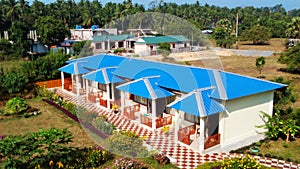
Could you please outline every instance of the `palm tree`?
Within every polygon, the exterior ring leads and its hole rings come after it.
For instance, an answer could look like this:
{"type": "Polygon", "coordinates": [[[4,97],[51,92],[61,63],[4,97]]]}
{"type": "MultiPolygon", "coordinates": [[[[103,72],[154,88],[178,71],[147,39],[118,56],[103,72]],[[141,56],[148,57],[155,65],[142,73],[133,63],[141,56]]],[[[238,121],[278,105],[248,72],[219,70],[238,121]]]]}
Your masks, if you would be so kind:
{"type": "Polygon", "coordinates": [[[17,1],[13,0],[9,0],[5,1],[7,3],[4,3],[3,8],[5,14],[6,12],[6,16],[11,22],[15,20],[18,20],[21,12],[20,10],[19,3],[17,1]]]}

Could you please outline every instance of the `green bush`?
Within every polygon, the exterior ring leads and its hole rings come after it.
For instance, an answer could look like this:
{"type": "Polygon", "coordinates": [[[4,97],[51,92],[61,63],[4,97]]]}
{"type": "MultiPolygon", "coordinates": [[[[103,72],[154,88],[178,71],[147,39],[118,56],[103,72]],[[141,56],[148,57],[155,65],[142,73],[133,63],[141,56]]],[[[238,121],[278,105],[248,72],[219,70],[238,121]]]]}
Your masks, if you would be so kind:
{"type": "Polygon", "coordinates": [[[19,97],[14,97],[16,98],[13,98],[7,101],[4,111],[5,116],[6,115],[21,114],[22,114],[26,112],[26,111],[29,107],[28,103],[24,99],[19,97]]]}
{"type": "Polygon", "coordinates": [[[1,167],[8,168],[32,168],[37,165],[48,166],[48,163],[52,160],[64,162],[70,160],[66,154],[70,153],[70,149],[63,145],[65,145],[71,141],[72,137],[70,133],[65,129],[60,130],[53,128],[48,130],[40,129],[40,131],[35,133],[28,133],[22,136],[9,136],[5,138],[0,141],[0,152],[4,157],[3,166],[1,167]]]}
{"type": "Polygon", "coordinates": [[[213,168],[221,166],[222,163],[219,161],[215,162],[207,162],[197,167],[196,169],[213,169],[213,168]]]}
{"type": "Polygon", "coordinates": [[[106,121],[106,117],[102,115],[97,117],[92,121],[92,125],[96,128],[108,135],[111,135],[116,128],[113,124],[106,121]]]}
{"type": "Polygon", "coordinates": [[[248,155],[245,155],[247,156],[233,158],[229,159],[224,159],[221,163],[221,168],[224,169],[236,169],[243,168],[260,169],[265,167],[261,165],[256,161],[256,160],[252,158],[248,155]]]}
{"type": "Polygon", "coordinates": [[[138,138],[138,135],[132,132],[128,131],[117,131],[113,132],[113,135],[108,138],[108,150],[114,153],[124,156],[143,157],[148,156],[148,154],[145,147],[143,145],[143,140],[140,138],[138,138]]]}

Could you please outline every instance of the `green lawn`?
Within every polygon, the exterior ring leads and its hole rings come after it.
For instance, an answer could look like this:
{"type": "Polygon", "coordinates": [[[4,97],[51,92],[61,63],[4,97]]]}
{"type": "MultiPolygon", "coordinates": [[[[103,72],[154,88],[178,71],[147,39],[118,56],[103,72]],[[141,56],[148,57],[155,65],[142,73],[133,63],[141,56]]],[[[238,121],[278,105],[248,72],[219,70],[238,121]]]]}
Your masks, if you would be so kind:
{"type": "Polygon", "coordinates": [[[18,68],[20,67],[20,63],[24,62],[25,61],[21,59],[19,60],[14,60],[6,61],[2,61],[0,62],[0,66],[2,66],[4,71],[5,72],[6,72],[12,69],[13,68],[18,68]]]}
{"type": "MultiPolygon", "coordinates": [[[[38,98],[34,98],[36,99],[27,100],[31,107],[35,107],[39,109],[42,113],[39,115],[28,118],[20,117],[16,118],[2,119],[0,117],[0,133],[4,135],[22,135],[29,132],[37,132],[41,128],[48,129],[52,128],[56,128],[61,129],[66,128],[72,133],[73,139],[69,146],[81,148],[87,147],[91,147],[95,145],[94,139],[97,143],[101,142],[100,138],[94,134],[82,128],[82,126],[67,116],[63,113],[52,106],[42,101],[38,98]]],[[[168,164],[161,167],[153,158],[150,157],[142,159],[133,159],[139,162],[145,166],[150,169],[154,169],[158,168],[165,169],[177,169],[178,167],[172,164],[168,164]]],[[[104,169],[109,168],[116,168],[114,163],[116,159],[121,158],[120,156],[115,155],[113,159],[107,162],[99,167],[104,169]]],[[[0,109],[4,109],[3,105],[0,109]]]]}

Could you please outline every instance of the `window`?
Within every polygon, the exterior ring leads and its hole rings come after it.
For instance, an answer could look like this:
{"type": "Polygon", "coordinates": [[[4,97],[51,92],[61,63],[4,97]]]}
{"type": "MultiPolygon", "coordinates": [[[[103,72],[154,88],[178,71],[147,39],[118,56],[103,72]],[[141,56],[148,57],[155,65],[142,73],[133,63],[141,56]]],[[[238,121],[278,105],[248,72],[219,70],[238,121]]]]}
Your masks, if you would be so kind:
{"type": "Polygon", "coordinates": [[[145,98],[138,96],[134,95],[133,100],[134,101],[143,105],[148,105],[147,102],[148,104],[148,100],[149,99],[145,98]]]}
{"type": "Polygon", "coordinates": [[[151,44],[150,49],[151,50],[153,50],[153,46],[151,44]]]}
{"type": "Polygon", "coordinates": [[[172,44],[172,47],[175,48],[175,44],[172,44]]]}
{"type": "Polygon", "coordinates": [[[106,91],[106,84],[104,84],[98,83],[98,89],[104,91],[106,91]]]}
{"type": "Polygon", "coordinates": [[[198,124],[200,124],[200,117],[196,116],[186,113],[184,115],[184,119],[187,121],[198,124]]]}

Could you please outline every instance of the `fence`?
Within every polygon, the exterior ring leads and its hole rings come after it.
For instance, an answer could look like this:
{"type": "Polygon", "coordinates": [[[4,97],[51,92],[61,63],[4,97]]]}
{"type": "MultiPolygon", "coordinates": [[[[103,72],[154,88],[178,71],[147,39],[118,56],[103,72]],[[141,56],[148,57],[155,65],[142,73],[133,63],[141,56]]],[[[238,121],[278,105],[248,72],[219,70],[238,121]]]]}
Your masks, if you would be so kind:
{"type": "Polygon", "coordinates": [[[168,125],[172,124],[172,116],[166,116],[168,117],[160,118],[156,119],[156,127],[158,128],[168,125]]]}
{"type": "Polygon", "coordinates": [[[220,144],[220,134],[216,134],[214,135],[213,135],[209,137],[205,140],[204,149],[206,149],[216,145],[220,144]]]}
{"type": "Polygon", "coordinates": [[[135,120],[135,112],[139,112],[140,110],[140,106],[138,103],[137,105],[129,106],[124,108],[124,116],[129,119],[131,120],[135,120]]]}
{"type": "MultiPolygon", "coordinates": [[[[52,80],[40,82],[35,83],[41,87],[51,88],[60,87],[62,86],[62,80],[60,79],[55,79],[57,80],[52,80]]],[[[64,88],[67,89],[69,84],[70,86],[72,83],[72,82],[71,78],[65,78],[64,80],[65,84],[64,82],[64,88]]]]}
{"type": "Polygon", "coordinates": [[[194,125],[190,126],[189,126],[179,129],[178,134],[178,140],[188,145],[192,144],[191,143],[190,136],[191,134],[195,134],[196,130],[196,126],[194,125]]]}

